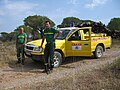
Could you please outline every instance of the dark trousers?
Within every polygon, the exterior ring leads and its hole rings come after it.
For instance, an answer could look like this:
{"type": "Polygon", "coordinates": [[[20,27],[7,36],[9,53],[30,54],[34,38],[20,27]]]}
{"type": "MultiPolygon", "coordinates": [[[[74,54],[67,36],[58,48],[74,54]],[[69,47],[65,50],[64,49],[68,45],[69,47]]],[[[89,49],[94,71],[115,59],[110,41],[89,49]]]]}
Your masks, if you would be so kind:
{"type": "Polygon", "coordinates": [[[18,60],[23,59],[21,60],[25,60],[24,49],[24,45],[22,44],[18,44],[17,49],[17,56],[18,60]]]}
{"type": "Polygon", "coordinates": [[[54,55],[55,43],[54,42],[48,43],[48,41],[45,47],[44,53],[45,63],[47,63],[51,66],[52,65],[54,65],[54,61],[53,58],[54,60],[54,55]]]}

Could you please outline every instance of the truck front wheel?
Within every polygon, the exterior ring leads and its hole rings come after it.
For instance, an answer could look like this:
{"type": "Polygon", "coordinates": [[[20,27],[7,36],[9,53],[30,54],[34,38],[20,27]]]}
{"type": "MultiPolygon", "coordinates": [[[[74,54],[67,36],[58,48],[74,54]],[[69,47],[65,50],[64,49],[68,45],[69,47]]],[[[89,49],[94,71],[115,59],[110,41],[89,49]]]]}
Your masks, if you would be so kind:
{"type": "Polygon", "coordinates": [[[94,55],[95,58],[99,58],[102,57],[103,53],[103,47],[99,45],[100,46],[97,46],[95,50],[94,55]]]}
{"type": "Polygon", "coordinates": [[[62,56],[60,52],[56,51],[54,53],[54,67],[59,67],[61,65],[62,61],[62,56]]]}

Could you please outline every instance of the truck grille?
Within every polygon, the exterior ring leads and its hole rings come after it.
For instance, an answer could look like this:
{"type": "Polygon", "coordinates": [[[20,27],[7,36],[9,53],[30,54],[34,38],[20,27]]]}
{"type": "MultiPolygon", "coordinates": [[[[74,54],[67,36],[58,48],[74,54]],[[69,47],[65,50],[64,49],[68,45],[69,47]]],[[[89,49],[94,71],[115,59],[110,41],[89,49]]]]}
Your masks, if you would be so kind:
{"type": "Polygon", "coordinates": [[[34,47],[26,46],[26,49],[31,50],[33,50],[34,47]]]}

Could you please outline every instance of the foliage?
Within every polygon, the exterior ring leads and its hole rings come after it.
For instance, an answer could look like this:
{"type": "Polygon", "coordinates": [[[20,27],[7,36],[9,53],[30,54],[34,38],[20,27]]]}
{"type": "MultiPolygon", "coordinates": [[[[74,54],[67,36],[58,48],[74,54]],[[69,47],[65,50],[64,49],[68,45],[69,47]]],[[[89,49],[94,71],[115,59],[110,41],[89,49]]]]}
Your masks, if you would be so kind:
{"type": "MultiPolygon", "coordinates": [[[[48,20],[52,23],[51,24],[52,27],[56,25],[55,24],[52,20],[45,16],[35,15],[33,16],[29,16],[24,19],[24,25],[21,25],[17,27],[14,31],[15,32],[6,33],[8,32],[1,32],[0,35],[0,40],[3,41],[8,41],[15,40],[17,32],[18,32],[19,28],[23,27],[25,30],[25,32],[28,36],[28,38],[37,39],[41,37],[40,33],[42,34],[44,27],[45,29],[44,23],[47,19],[48,20]]],[[[90,23],[92,23],[92,26],[93,24],[95,28],[96,23],[94,21],[90,20],[80,20],[79,18],[75,17],[67,17],[65,18],[64,18],[61,24],[56,27],[62,28],[61,27],[79,26],[89,26],[90,23]]],[[[99,31],[102,32],[104,31],[104,32],[116,39],[116,38],[120,38],[120,18],[112,18],[108,24],[107,26],[110,30],[105,31],[104,29],[105,28],[100,28],[100,30],[99,31]]],[[[106,30],[106,28],[104,24],[102,22],[98,22],[100,23],[97,23],[97,26],[100,26],[105,27],[106,30]]],[[[99,32],[98,31],[98,29],[95,29],[95,32],[99,32]]]]}
{"type": "Polygon", "coordinates": [[[46,16],[42,16],[38,15],[39,16],[36,15],[32,16],[28,16],[28,17],[24,19],[24,25],[30,28],[31,28],[33,37],[34,40],[35,38],[35,33],[38,32],[38,29],[41,33],[42,35],[42,31],[45,27],[44,24],[46,20],[49,20],[51,22],[51,26],[54,26],[56,24],[54,22],[47,17],[46,16]]]}
{"type": "Polygon", "coordinates": [[[18,33],[18,31],[21,27],[24,28],[24,32],[27,33],[31,33],[32,31],[32,29],[31,28],[24,25],[21,25],[17,27],[14,31],[17,31],[18,33]]]}
{"type": "Polygon", "coordinates": [[[9,39],[7,40],[11,41],[16,39],[16,36],[17,32],[13,32],[9,33],[9,37],[8,35],[9,39]]]}
{"type": "Polygon", "coordinates": [[[8,33],[5,32],[1,32],[1,35],[0,40],[3,41],[10,41],[15,40],[16,36],[16,32],[12,32],[8,33]]]}
{"type": "Polygon", "coordinates": [[[29,39],[31,37],[32,29],[31,28],[24,25],[21,25],[17,27],[14,31],[18,33],[18,32],[21,27],[24,28],[24,31],[27,35],[29,39]]]}
{"type": "Polygon", "coordinates": [[[68,17],[64,18],[60,26],[59,24],[57,27],[68,27],[73,25],[71,24],[77,25],[81,23],[82,23],[80,19],[75,17],[68,17]]]}
{"type": "Polygon", "coordinates": [[[8,33],[6,32],[1,32],[1,41],[6,41],[8,38],[8,33]]]}
{"type": "Polygon", "coordinates": [[[107,27],[111,30],[120,30],[120,18],[112,18],[108,24],[107,27]]]}
{"type": "Polygon", "coordinates": [[[83,23],[92,22],[94,21],[88,20],[80,20],[79,18],[73,17],[68,17],[64,18],[61,24],[56,27],[62,28],[60,27],[65,27],[78,26],[82,24],[83,23]]]}

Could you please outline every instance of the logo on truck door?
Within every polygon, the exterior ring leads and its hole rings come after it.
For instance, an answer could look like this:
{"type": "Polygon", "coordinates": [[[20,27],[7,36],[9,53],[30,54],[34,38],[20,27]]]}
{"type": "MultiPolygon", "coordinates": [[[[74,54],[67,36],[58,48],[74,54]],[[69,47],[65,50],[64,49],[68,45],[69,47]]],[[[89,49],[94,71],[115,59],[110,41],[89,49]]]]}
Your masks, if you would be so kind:
{"type": "Polygon", "coordinates": [[[72,50],[82,50],[82,45],[81,44],[73,43],[72,46],[72,50]]]}
{"type": "Polygon", "coordinates": [[[107,38],[94,38],[93,37],[92,42],[102,40],[107,40],[107,38]]]}

